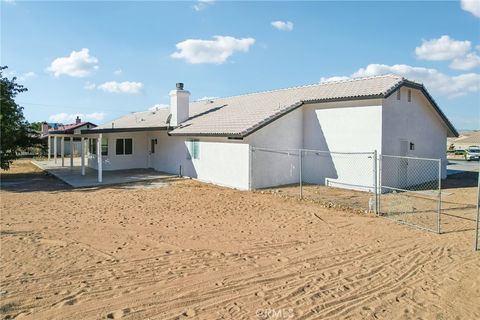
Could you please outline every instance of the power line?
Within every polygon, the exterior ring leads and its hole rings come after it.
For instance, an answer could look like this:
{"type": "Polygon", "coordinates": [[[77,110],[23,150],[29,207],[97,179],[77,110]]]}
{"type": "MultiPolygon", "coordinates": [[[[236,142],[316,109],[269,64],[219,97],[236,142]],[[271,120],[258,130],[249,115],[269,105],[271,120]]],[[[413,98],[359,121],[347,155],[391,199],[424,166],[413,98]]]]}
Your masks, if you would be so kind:
{"type": "MultiPolygon", "coordinates": [[[[79,111],[83,109],[94,110],[100,111],[105,110],[119,111],[119,108],[113,107],[96,107],[84,106],[80,107],[80,106],[76,107],[72,106],[58,105],[48,104],[38,103],[19,101],[17,101],[18,104],[23,105],[29,105],[48,108],[59,108],[68,109],[72,110],[79,111]]],[[[131,107],[122,107],[122,109],[127,109],[140,111],[144,111],[148,108],[146,106],[145,109],[138,110],[138,106],[133,108],[131,107]]]]}

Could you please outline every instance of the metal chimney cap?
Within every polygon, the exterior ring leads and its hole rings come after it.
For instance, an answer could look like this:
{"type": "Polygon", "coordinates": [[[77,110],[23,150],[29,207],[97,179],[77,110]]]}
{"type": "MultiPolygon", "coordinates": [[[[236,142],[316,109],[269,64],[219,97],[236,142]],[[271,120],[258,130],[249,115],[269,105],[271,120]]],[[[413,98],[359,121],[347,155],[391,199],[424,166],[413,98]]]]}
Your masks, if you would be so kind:
{"type": "Polygon", "coordinates": [[[176,83],[176,89],[179,90],[183,90],[184,88],[184,83],[178,82],[180,83],[176,83]]]}

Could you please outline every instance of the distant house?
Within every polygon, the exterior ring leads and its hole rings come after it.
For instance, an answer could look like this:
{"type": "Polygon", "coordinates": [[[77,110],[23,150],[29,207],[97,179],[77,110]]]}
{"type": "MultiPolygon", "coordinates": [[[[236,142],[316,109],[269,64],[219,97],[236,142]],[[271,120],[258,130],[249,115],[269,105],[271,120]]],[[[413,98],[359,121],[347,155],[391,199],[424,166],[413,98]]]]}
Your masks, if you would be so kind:
{"type": "MultiPolygon", "coordinates": [[[[94,128],[81,130],[82,136],[89,140],[89,152],[87,166],[98,169],[100,181],[102,170],[115,170],[135,168],[152,168],[159,171],[186,176],[213,183],[240,189],[250,189],[298,182],[289,165],[278,160],[266,161],[255,169],[256,174],[252,176],[252,156],[251,147],[261,147],[275,149],[305,149],[348,152],[375,151],[385,154],[442,159],[442,176],[446,176],[446,138],[458,136],[457,131],[440,109],[423,85],[395,75],[381,76],[311,85],[194,102],[189,101],[190,94],[180,82],[170,94],[170,108],[132,113],[94,128]]],[[[305,175],[314,177],[323,168],[305,163],[305,175]]]]}
{"type": "Polygon", "coordinates": [[[51,153],[55,152],[59,155],[61,155],[62,145],[62,136],[63,140],[64,155],[70,155],[73,149],[73,154],[80,155],[80,138],[81,130],[84,130],[96,127],[96,125],[90,122],[82,122],[78,115],[74,124],[62,124],[56,123],[50,124],[43,121],[41,134],[40,136],[46,145],[49,143],[48,137],[53,137],[54,134],[57,138],[50,140],[51,148],[51,153]],[[72,139],[72,144],[70,144],[70,139],[72,139]]]}

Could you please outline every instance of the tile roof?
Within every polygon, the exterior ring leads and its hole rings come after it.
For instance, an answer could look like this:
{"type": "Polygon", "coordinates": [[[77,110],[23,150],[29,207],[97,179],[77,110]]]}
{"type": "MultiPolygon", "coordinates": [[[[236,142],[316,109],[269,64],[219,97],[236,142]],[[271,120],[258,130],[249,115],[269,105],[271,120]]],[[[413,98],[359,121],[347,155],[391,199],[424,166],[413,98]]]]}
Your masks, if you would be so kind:
{"type": "Polygon", "coordinates": [[[83,122],[76,124],[77,123],[71,124],[60,124],[55,128],[49,128],[49,131],[66,131],[74,129],[82,126],[87,124],[89,122],[83,122]]]}
{"type": "MultiPolygon", "coordinates": [[[[48,129],[48,133],[55,133],[59,134],[66,133],[71,133],[76,129],[86,125],[89,124],[94,127],[96,126],[96,125],[90,122],[79,122],[81,123],[65,124],[59,124],[55,127],[51,128],[48,129]]],[[[46,136],[43,134],[42,132],[42,136],[46,136]]]]}
{"type": "Polygon", "coordinates": [[[93,131],[103,129],[109,129],[132,128],[151,128],[168,127],[166,122],[169,114],[170,113],[168,108],[158,108],[160,109],[138,112],[133,112],[121,117],[96,127],[90,130],[93,131]]]}
{"type": "MultiPolygon", "coordinates": [[[[255,93],[209,100],[191,102],[189,108],[191,117],[169,133],[173,135],[188,135],[237,136],[241,137],[245,136],[273,120],[307,102],[324,102],[340,100],[351,100],[373,98],[382,98],[386,97],[404,83],[408,83],[423,88],[422,85],[405,79],[396,74],[323,83],[255,93]]],[[[149,111],[132,113],[96,128],[91,130],[112,128],[112,122],[115,128],[161,127],[166,126],[166,121],[169,113],[168,109],[159,109],[155,112],[149,111]]],[[[451,125],[435,104],[434,106],[444,119],[451,125]]]]}

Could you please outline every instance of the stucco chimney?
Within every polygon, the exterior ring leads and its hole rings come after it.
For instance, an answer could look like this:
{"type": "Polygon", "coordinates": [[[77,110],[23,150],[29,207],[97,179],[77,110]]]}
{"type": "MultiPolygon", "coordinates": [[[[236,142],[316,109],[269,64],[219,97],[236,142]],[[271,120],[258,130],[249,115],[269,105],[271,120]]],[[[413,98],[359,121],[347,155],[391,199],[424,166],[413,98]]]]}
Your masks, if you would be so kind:
{"type": "Polygon", "coordinates": [[[42,133],[43,135],[47,135],[48,133],[48,131],[49,127],[47,122],[43,122],[42,125],[42,133]]]}
{"type": "Polygon", "coordinates": [[[81,118],[80,120],[79,116],[77,116],[75,122],[77,124],[81,123],[81,118]]]}
{"type": "Polygon", "coordinates": [[[190,92],[184,89],[183,83],[176,83],[176,89],[171,91],[169,95],[170,95],[170,112],[172,116],[171,118],[170,125],[175,127],[177,126],[189,118],[189,100],[190,92]]]}

